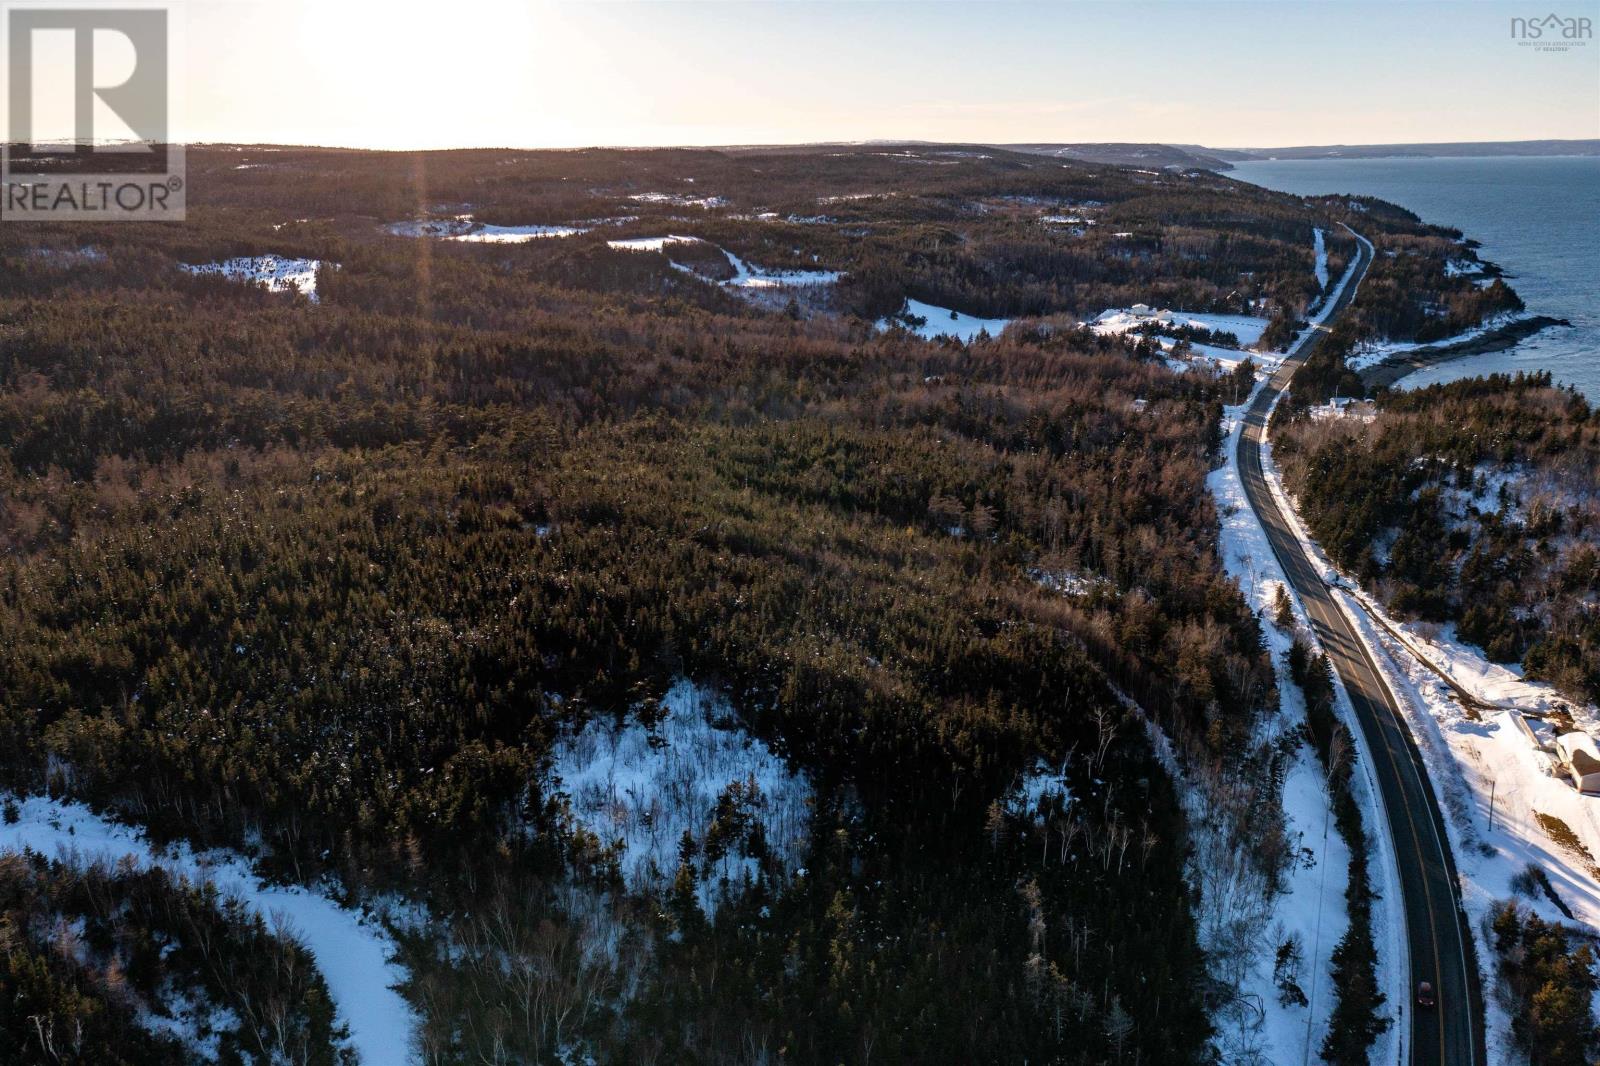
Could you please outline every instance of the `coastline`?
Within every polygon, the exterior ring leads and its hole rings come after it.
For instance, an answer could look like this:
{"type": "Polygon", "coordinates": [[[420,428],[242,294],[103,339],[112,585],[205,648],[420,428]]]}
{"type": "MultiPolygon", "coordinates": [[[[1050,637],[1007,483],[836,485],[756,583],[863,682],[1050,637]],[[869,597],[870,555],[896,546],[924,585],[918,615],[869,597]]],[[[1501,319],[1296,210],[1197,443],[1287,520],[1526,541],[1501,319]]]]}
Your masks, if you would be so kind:
{"type": "Polygon", "coordinates": [[[1558,384],[1574,387],[1593,402],[1600,399],[1600,364],[1593,356],[1600,347],[1600,279],[1585,267],[1600,239],[1600,159],[1561,156],[1331,159],[1242,162],[1230,177],[1301,196],[1368,195],[1402,206],[1428,222],[1459,228],[1483,262],[1497,264],[1525,304],[1527,313],[1571,322],[1571,329],[1535,331],[1513,343],[1486,340],[1470,349],[1451,346],[1498,328],[1502,323],[1424,344],[1383,343],[1369,353],[1353,353],[1351,368],[1369,389],[1376,383],[1407,389],[1468,376],[1547,369],[1558,384]],[[1374,381],[1381,363],[1396,364],[1374,381]]]}
{"type": "Polygon", "coordinates": [[[1557,326],[1572,327],[1568,320],[1545,315],[1536,315],[1515,319],[1481,333],[1475,333],[1458,340],[1442,342],[1397,352],[1357,371],[1364,387],[1369,391],[1392,386],[1416,371],[1467,356],[1479,355],[1512,349],[1528,338],[1548,328],[1557,326]]]}

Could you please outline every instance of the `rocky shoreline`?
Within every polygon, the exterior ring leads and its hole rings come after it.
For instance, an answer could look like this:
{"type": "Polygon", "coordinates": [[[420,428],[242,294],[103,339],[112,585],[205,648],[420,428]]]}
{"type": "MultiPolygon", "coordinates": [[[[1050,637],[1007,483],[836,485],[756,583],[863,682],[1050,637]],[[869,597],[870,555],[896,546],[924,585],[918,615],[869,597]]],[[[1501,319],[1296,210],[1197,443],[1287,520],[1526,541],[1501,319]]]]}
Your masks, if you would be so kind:
{"type": "Polygon", "coordinates": [[[1568,320],[1541,315],[1518,319],[1467,340],[1412,349],[1395,355],[1360,371],[1362,383],[1368,391],[1390,386],[1415,371],[1465,356],[1485,354],[1511,348],[1533,335],[1552,326],[1572,326],[1568,320]]]}

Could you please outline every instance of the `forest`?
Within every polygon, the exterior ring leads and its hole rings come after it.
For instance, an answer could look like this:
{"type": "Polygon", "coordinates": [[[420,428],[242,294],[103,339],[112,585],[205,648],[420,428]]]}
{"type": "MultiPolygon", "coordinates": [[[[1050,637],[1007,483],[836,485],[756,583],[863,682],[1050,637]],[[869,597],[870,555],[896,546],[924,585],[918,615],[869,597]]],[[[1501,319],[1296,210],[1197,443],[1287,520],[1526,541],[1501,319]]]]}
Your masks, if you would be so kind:
{"type": "Polygon", "coordinates": [[[1529,677],[1548,680],[1574,701],[1600,700],[1600,509],[1600,483],[1600,415],[1575,391],[1553,387],[1548,373],[1472,379],[1408,391],[1380,391],[1375,420],[1315,419],[1305,412],[1280,419],[1274,429],[1275,455],[1311,529],[1333,559],[1354,572],[1402,617],[1455,625],[1460,637],[1481,647],[1495,661],[1523,664],[1529,677]]]}
{"type": "MultiPolygon", "coordinates": [[[[1147,338],[1096,337],[1076,324],[1132,302],[1296,322],[1319,300],[1310,234],[1327,231],[1334,277],[1354,250],[1341,221],[1380,241],[1432,240],[1412,218],[1278,194],[1203,172],[1129,170],[994,151],[653,151],[377,153],[232,145],[190,151],[190,221],[168,226],[0,226],[0,783],[84,801],[166,839],[249,850],[268,877],[421,907],[433,920],[397,928],[424,1063],[673,1062],[1205,1062],[1214,999],[1197,942],[1183,818],[1151,730],[1194,761],[1235,759],[1276,694],[1258,622],[1221,568],[1207,473],[1218,459],[1220,413],[1241,382],[1196,365],[1176,374],[1147,338]],[[761,832],[762,786],[727,788],[648,884],[624,876],[625,846],[586,824],[557,764],[588,731],[642,729],[660,749],[667,696],[686,678],[730,708],[713,726],[759,743],[809,789],[803,852],[788,856],[761,832]],[[1022,318],[1000,335],[965,343],[877,325],[910,298],[966,315],[1022,318]],[[314,260],[315,292],[280,291],[182,268],[250,255],[314,260]],[[749,299],[712,245],[766,271],[837,271],[839,280],[749,299]],[[485,227],[561,226],[567,234],[517,242],[407,235],[404,226],[466,217],[485,227]],[[708,896],[731,848],[746,875],[708,896]],[[668,236],[698,240],[640,251],[612,243],[668,236]]],[[[219,1037],[222,1061],[334,1062],[347,1052],[301,950],[196,888],[133,870],[74,875],[47,856],[0,859],[1,987],[17,1061],[168,1062],[178,1051],[135,1025],[163,983],[215,1004],[271,999],[293,1039],[275,1051],[245,1019],[219,1037]],[[190,958],[195,924],[213,931],[221,956],[190,958]],[[260,959],[220,983],[217,958],[260,959]],[[108,931],[107,905],[141,917],[108,931]],[[60,948],[63,925],[91,950],[60,948]]],[[[1353,1006],[1358,1043],[1325,1052],[1355,1062],[1371,1038],[1371,992],[1353,1006]]],[[[1568,400],[1547,439],[1595,430],[1568,400]]],[[[1336,543],[1358,554],[1386,512],[1336,543]]]]}

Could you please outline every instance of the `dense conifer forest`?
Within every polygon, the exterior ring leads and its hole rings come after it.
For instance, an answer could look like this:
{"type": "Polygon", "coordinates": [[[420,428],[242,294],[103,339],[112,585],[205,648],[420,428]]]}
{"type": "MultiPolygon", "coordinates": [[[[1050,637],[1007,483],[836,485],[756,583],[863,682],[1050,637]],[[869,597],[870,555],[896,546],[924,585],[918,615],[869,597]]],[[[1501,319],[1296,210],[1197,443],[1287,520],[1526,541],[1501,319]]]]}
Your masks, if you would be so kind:
{"type": "Polygon", "coordinates": [[[1275,431],[1276,455],[1318,541],[1404,617],[1454,624],[1459,635],[1500,662],[1525,664],[1528,676],[1550,681],[1576,701],[1600,700],[1600,416],[1576,392],[1552,387],[1548,373],[1473,379],[1423,389],[1381,392],[1374,421],[1343,418],[1284,417],[1275,431]]]}
{"type": "MultiPolygon", "coordinates": [[[[1297,322],[1323,297],[1313,274],[1312,228],[1327,232],[1334,278],[1354,252],[1342,222],[1395,246],[1449,241],[1391,208],[1280,195],[1204,172],[1122,170],[991,150],[654,151],[375,153],[249,147],[192,149],[187,224],[0,226],[0,780],[10,789],[78,798],[167,839],[250,850],[270,876],[423,907],[432,920],[396,927],[426,1063],[671,1062],[1204,1062],[1212,1002],[1196,934],[1184,822],[1152,729],[1188,758],[1227,764],[1276,695],[1257,620],[1220,567],[1207,473],[1218,458],[1220,413],[1242,381],[1197,365],[1175,374],[1148,338],[1097,337],[1076,324],[1133,302],[1297,322]],[[583,823],[554,767],[589,727],[657,729],[668,692],[683,678],[727,703],[726,729],[757,739],[810,789],[803,849],[787,856],[761,830],[762,786],[727,790],[651,885],[629,884],[617,845],[583,823]],[[318,261],[314,299],[180,268],[262,254],[318,261]],[[876,325],[908,299],[1017,324],[966,343],[876,325]],[[466,215],[487,226],[582,229],[519,244],[411,236],[393,227],[466,215]],[[751,300],[723,283],[738,267],[711,245],[768,271],[840,271],[838,281],[751,300]],[[707,896],[730,852],[748,860],[745,879],[707,896]],[[610,243],[671,235],[699,240],[642,252],[610,243]],[[1028,791],[1045,767],[1058,791],[1028,791]]],[[[302,1063],[338,1061],[320,981],[295,944],[160,874],[99,869],[81,881],[35,856],[0,860],[0,1049],[40,1062],[38,1021],[81,1062],[168,1062],[178,1052],[135,1024],[140,1001],[167,979],[218,1003],[270,998],[302,1063]],[[106,931],[106,907],[132,907],[139,921],[106,931]],[[77,918],[87,953],[54,944],[77,918]],[[218,978],[218,958],[254,959],[218,978]]],[[[1454,479],[1486,457],[1537,461],[1541,441],[1593,442],[1595,420],[1574,401],[1528,386],[1514,400],[1541,411],[1537,435],[1461,445],[1426,469],[1454,479]]],[[[1282,449],[1320,534],[1336,509],[1373,518],[1324,542],[1354,560],[1385,526],[1435,520],[1305,492],[1303,471],[1330,447],[1307,434],[1282,449]]],[[[1422,335],[1506,297],[1474,288],[1440,325],[1376,296],[1362,305],[1371,324],[1422,335]]],[[[1488,404],[1459,389],[1387,400],[1384,417],[1452,426],[1430,406],[1488,404]]],[[[1565,650],[1597,637],[1577,616],[1527,655],[1573,684],[1565,650]]],[[[1445,598],[1415,608],[1448,615],[1455,593],[1408,570],[1444,563],[1395,548],[1392,579],[1445,598]]],[[[1407,452],[1382,444],[1339,453],[1418,489],[1407,452]]],[[[265,1038],[239,1011],[227,1053],[260,1062],[265,1038]]],[[[1528,649],[1510,600],[1481,625],[1528,649]]],[[[1388,483],[1355,466],[1327,490],[1388,483]]],[[[1518,573],[1484,563],[1484,582],[1519,589],[1518,573]]],[[[1372,285],[1406,287],[1398,255],[1372,285]]],[[[1584,581],[1578,556],[1550,581],[1584,581]]]]}

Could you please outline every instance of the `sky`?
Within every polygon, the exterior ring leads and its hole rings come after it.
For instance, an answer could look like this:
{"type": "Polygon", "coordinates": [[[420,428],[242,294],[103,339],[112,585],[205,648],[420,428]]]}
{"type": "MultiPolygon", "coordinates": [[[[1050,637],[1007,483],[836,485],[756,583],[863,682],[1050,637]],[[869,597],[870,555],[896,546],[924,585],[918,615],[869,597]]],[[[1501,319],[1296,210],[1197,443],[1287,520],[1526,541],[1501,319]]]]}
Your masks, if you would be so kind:
{"type": "Polygon", "coordinates": [[[1517,45],[1510,33],[1512,17],[1554,13],[1600,21],[1600,0],[1552,4],[1546,0],[1411,2],[1171,0],[1164,2],[961,3],[545,2],[506,0],[187,0],[176,80],[178,140],[342,145],[381,148],[794,143],[830,140],[906,139],[994,143],[1034,141],[1161,141],[1227,147],[1600,137],[1600,39],[1558,54],[1517,45]]]}

